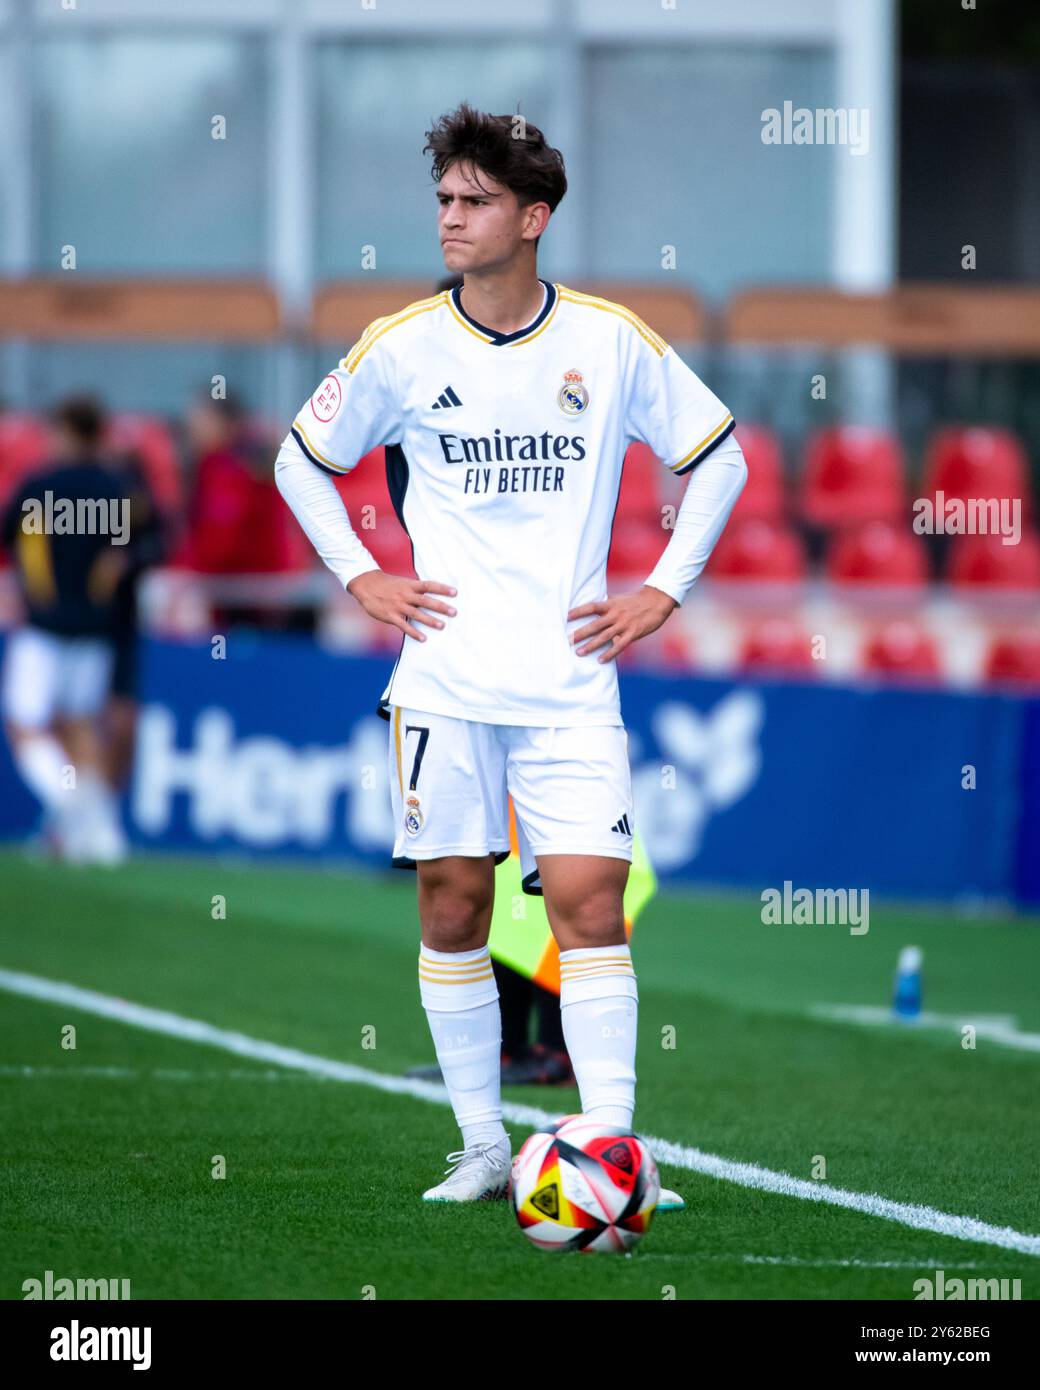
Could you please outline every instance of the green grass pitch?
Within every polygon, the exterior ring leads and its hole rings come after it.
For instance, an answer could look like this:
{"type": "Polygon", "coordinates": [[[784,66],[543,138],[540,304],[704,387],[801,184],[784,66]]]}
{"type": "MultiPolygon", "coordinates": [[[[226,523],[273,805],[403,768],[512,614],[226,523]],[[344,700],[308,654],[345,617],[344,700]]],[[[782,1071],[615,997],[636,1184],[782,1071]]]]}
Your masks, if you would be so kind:
{"type": "MultiPolygon", "coordinates": [[[[1023,1300],[1040,1288],[1037,1256],[662,1164],[662,1181],[684,1194],[686,1211],[660,1214],[632,1257],[547,1254],[528,1244],[505,1202],[452,1206],[420,1201],[461,1141],[447,1106],[275,1066],[0,988],[0,1297],[18,1300],[29,1277],[129,1278],[132,1298],[421,1298],[592,1298],[909,1299],[920,1276],[1020,1279],[1023,1300]],[[62,1049],[62,1028],[76,1026],[76,1050],[62,1049]],[[226,1160],[226,1177],[212,1177],[214,1154],[226,1160]]],[[[1040,1231],[1034,1124],[1040,1054],[982,1038],[968,1051],[954,1029],[858,1025],[811,1016],[818,1004],[888,1005],[898,948],[915,943],[925,950],[925,1009],[946,1015],[1012,1014],[1021,1033],[1040,1032],[1038,921],[958,919],[951,913],[875,908],[864,937],[837,926],[763,926],[757,897],[660,893],[641,917],[632,941],[640,995],[636,1131],[810,1181],[816,1154],[826,1159],[826,1184],[1035,1234],[1040,1231]]],[[[417,984],[418,921],[414,878],[149,857],[112,871],[35,864],[10,851],[0,855],[0,969],[67,983],[390,1076],[433,1057],[417,984]],[[226,920],[212,918],[213,895],[226,898],[226,920]]],[[[503,1098],[560,1114],[580,1108],[575,1088],[506,1088],[503,1098]]],[[[530,1130],[506,1119],[515,1151],[530,1130]]]]}

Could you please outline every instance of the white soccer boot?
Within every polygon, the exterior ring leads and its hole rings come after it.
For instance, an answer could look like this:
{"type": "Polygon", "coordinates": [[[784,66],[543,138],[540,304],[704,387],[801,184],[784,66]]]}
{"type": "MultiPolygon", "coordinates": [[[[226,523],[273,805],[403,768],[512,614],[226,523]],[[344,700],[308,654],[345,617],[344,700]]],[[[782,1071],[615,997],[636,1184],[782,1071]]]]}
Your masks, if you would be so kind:
{"type": "Polygon", "coordinates": [[[423,1201],[471,1201],[504,1198],[507,1194],[512,1162],[510,1139],[508,1133],[503,1140],[475,1144],[468,1148],[447,1154],[448,1161],[454,1166],[445,1171],[450,1175],[442,1182],[423,1193],[423,1201]]]}
{"type": "Polygon", "coordinates": [[[680,1210],[685,1207],[684,1199],[675,1192],[671,1190],[661,1187],[657,1207],[657,1211],[680,1210]]]}

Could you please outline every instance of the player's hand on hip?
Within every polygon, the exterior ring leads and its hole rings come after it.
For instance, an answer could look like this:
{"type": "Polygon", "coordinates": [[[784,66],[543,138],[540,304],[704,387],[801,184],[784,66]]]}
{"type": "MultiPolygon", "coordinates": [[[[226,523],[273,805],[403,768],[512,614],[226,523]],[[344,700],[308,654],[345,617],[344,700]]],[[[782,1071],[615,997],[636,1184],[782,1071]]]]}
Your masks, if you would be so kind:
{"type": "Polygon", "coordinates": [[[611,660],[633,642],[659,628],[677,604],[671,596],[651,586],[644,586],[639,591],[601,601],[587,603],[571,609],[567,616],[567,621],[592,616],[593,621],[574,631],[568,638],[573,645],[585,643],[575,654],[582,656],[604,647],[608,648],[597,658],[601,663],[611,660]]]}
{"type": "Polygon", "coordinates": [[[454,596],[458,592],[455,588],[437,581],[414,579],[390,574],[378,569],[360,574],[347,585],[347,589],[358,601],[369,616],[393,626],[419,641],[426,641],[426,636],[412,626],[412,622],[421,623],[437,628],[444,628],[444,621],[428,615],[424,610],[454,616],[456,609],[431,596],[435,594],[454,596]]]}

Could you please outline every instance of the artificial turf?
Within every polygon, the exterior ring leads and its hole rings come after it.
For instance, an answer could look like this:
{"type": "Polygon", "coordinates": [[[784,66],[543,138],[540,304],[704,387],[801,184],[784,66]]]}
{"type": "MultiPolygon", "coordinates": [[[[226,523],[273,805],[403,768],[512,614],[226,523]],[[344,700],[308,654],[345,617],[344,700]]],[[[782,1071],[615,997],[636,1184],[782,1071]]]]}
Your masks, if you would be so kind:
{"type": "MultiPolygon", "coordinates": [[[[1036,1297],[1040,1264],[1029,1254],[910,1228],[887,1219],[662,1165],[662,1180],[686,1197],[686,1211],[660,1214],[632,1257],[545,1254],[528,1244],[506,1202],[438,1206],[420,1201],[461,1141],[448,1107],[411,1096],[314,1076],[0,988],[0,1148],[3,1186],[0,1297],[21,1298],[24,1279],[54,1276],[129,1278],[133,1298],[591,1298],[908,1299],[921,1275],[1022,1279],[1022,1298],[1036,1297]]],[[[815,1004],[888,1004],[899,947],[924,948],[926,1009],[946,1015],[1013,1014],[1021,1031],[1039,1031],[1037,921],[958,918],[939,912],[873,906],[867,935],[836,926],[763,926],[758,899],[661,892],[640,917],[632,942],[640,996],[636,1131],[808,1180],[823,1157],[827,1184],[1034,1233],[1040,1231],[1035,1152],[1038,1053],[979,1038],[969,1050],[957,1031],[897,1025],[870,1027],[814,1017],[815,1004]]],[[[0,969],[68,983],[394,1077],[433,1056],[417,985],[418,918],[413,877],[147,857],[114,871],[45,865],[1,854],[0,969]]],[[[581,1108],[575,1088],[505,1088],[504,1098],[560,1114],[581,1108]]],[[[506,1118],[515,1151],[531,1129],[506,1118]]]]}

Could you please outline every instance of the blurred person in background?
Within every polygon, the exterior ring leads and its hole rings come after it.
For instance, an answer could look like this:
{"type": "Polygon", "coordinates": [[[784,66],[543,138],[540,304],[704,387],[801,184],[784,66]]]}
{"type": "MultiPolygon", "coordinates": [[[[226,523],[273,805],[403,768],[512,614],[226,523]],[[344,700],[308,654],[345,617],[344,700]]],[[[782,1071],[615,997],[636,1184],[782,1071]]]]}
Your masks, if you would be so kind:
{"type": "MultiPolygon", "coordinates": [[[[215,400],[207,390],[196,399],[188,413],[188,442],[193,464],[193,486],[187,510],[187,536],[174,562],[201,574],[217,576],[289,573],[298,569],[298,547],[294,547],[290,529],[292,520],[270,475],[270,442],[251,427],[241,400],[233,392],[215,400]]],[[[266,627],[285,626],[286,609],[249,601],[218,602],[213,609],[214,622],[221,628],[240,623],[266,627]]]]}
{"type": "Polygon", "coordinates": [[[113,631],[114,653],[111,681],[104,717],[106,740],[106,773],[111,787],[118,794],[127,784],[133,757],[138,709],[138,589],[145,570],[163,562],[169,548],[167,530],[146,477],[143,462],[136,453],[113,454],[112,463],[129,506],[130,539],[126,565],[117,582],[113,595],[113,631]]]}
{"type": "Polygon", "coordinates": [[[52,460],[17,486],[0,521],[0,538],[11,554],[26,621],[11,634],[6,650],[0,695],[6,732],[17,771],[44,808],[44,843],[72,862],[119,863],[126,855],[126,844],[115,799],[107,782],[101,720],[115,662],[116,592],[129,560],[129,509],[122,482],[101,449],[105,423],[100,405],[90,396],[76,396],[59,403],[53,414],[52,460]]]}

